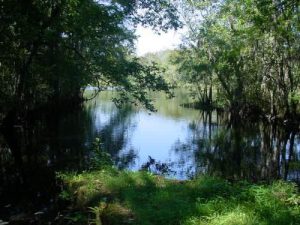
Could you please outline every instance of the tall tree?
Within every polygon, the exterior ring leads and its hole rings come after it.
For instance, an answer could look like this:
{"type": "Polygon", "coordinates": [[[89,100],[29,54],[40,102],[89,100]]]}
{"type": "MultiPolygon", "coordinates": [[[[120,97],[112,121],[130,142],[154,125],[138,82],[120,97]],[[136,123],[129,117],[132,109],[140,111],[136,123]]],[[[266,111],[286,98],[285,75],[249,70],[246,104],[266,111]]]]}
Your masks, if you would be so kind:
{"type": "Polygon", "coordinates": [[[0,60],[1,100],[2,111],[9,111],[13,114],[19,114],[51,100],[61,101],[63,98],[72,101],[78,100],[82,92],[82,88],[89,84],[95,85],[99,83],[111,86],[119,86],[125,99],[130,95],[137,101],[151,107],[150,101],[147,97],[146,89],[168,90],[168,86],[164,81],[155,67],[143,66],[138,59],[132,56],[134,49],[134,29],[138,23],[160,29],[178,28],[180,24],[175,8],[165,0],[154,1],[146,0],[139,1],[109,0],[94,1],[90,0],[26,0],[22,1],[13,0],[9,1],[0,1],[0,60]]]}
{"type": "Polygon", "coordinates": [[[206,0],[202,1],[184,1],[185,12],[196,14],[195,19],[187,22],[190,32],[185,48],[181,51],[189,51],[189,57],[193,57],[186,64],[182,64],[182,68],[189,68],[184,70],[195,73],[197,78],[202,80],[204,70],[208,75],[216,78],[217,83],[214,88],[221,91],[214,91],[221,96],[225,96],[227,106],[236,112],[258,110],[274,116],[292,116],[296,114],[299,100],[299,43],[299,19],[300,2],[296,0],[289,1],[283,0],[267,0],[263,1],[251,0],[240,1],[236,0],[206,0]],[[199,67],[204,64],[205,62],[205,67],[199,67]]]}

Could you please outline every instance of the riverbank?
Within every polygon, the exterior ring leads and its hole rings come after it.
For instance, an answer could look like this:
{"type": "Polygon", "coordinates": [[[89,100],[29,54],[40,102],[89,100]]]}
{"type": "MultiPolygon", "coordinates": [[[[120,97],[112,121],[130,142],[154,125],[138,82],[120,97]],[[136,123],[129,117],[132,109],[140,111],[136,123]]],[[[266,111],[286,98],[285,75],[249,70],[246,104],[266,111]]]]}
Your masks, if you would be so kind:
{"type": "Polygon", "coordinates": [[[74,174],[58,174],[59,178],[63,181],[64,187],[60,197],[71,202],[72,209],[66,217],[76,224],[86,224],[91,221],[97,224],[141,224],[145,225],[170,224],[194,225],[198,224],[209,225],[236,225],[273,224],[300,224],[300,198],[298,190],[295,184],[281,181],[277,181],[271,184],[251,184],[246,182],[230,183],[222,179],[207,177],[200,177],[194,180],[184,181],[171,180],[145,172],[134,172],[120,171],[110,168],[103,170],[74,174]]]}

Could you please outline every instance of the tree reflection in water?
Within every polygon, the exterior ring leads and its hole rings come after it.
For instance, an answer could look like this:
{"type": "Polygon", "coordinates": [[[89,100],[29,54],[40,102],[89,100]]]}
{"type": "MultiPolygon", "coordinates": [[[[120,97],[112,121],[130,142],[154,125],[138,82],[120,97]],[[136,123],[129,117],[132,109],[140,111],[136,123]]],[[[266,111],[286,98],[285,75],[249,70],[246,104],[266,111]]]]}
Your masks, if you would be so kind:
{"type": "Polygon", "coordinates": [[[92,156],[91,150],[94,139],[100,137],[102,141],[101,147],[111,155],[115,165],[122,169],[133,169],[138,170],[142,166],[147,164],[147,155],[153,157],[154,152],[158,158],[151,159],[148,170],[156,173],[169,175],[178,179],[184,179],[200,174],[216,175],[232,180],[246,179],[251,181],[268,180],[279,178],[300,181],[300,165],[299,161],[300,139],[298,131],[274,124],[262,123],[249,123],[238,121],[230,122],[228,115],[214,112],[208,113],[181,107],[180,104],[187,99],[176,98],[169,100],[159,96],[156,102],[158,113],[151,115],[140,109],[130,107],[116,108],[110,100],[112,92],[104,92],[100,97],[86,103],[80,109],[67,113],[61,113],[48,111],[31,115],[23,126],[16,126],[3,129],[0,135],[0,218],[6,221],[9,217],[21,214],[23,218],[36,212],[58,212],[54,207],[60,206],[58,198],[59,186],[55,177],[57,171],[81,171],[90,168],[89,163],[92,156]]]}
{"type": "MultiPolygon", "coordinates": [[[[95,126],[97,117],[95,109],[87,104],[85,108],[68,113],[46,112],[26,121],[25,125],[4,128],[0,134],[0,197],[1,201],[0,208],[0,218],[6,220],[12,220],[10,217],[16,216],[18,220],[32,220],[33,218],[26,215],[32,215],[38,211],[46,214],[57,213],[58,201],[59,185],[57,185],[56,174],[57,171],[81,171],[89,168],[89,160],[92,143],[96,137],[102,136],[104,147],[112,156],[117,166],[121,168],[127,168],[133,163],[136,157],[136,153],[132,148],[125,153],[121,152],[127,143],[128,135],[128,128],[133,126],[132,121],[130,119],[133,112],[130,108],[125,108],[121,110],[114,109],[107,121],[99,127],[95,126]]],[[[100,110],[105,110],[106,105],[102,104],[100,110]]],[[[88,104],[95,104],[95,102],[91,102],[88,104]]]]}
{"type": "Polygon", "coordinates": [[[300,154],[299,150],[300,138],[297,130],[281,126],[274,124],[258,122],[254,123],[240,121],[228,122],[228,116],[210,112],[202,112],[201,117],[197,122],[191,122],[189,125],[190,134],[185,142],[178,141],[174,146],[174,151],[181,156],[178,165],[189,167],[184,169],[189,175],[193,177],[197,174],[206,174],[220,176],[232,180],[246,179],[250,181],[266,180],[269,181],[275,179],[282,178],[288,180],[300,181],[300,154]],[[188,166],[184,163],[190,162],[188,166]],[[214,116],[214,121],[211,120],[214,116]]]}

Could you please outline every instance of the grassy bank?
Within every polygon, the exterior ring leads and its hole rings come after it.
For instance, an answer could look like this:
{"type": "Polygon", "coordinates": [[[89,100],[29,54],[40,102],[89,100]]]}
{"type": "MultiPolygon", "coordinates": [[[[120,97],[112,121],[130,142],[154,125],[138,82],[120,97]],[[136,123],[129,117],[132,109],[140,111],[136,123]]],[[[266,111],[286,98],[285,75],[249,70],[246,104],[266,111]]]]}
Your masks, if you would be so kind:
{"type": "Polygon", "coordinates": [[[189,181],[180,181],[170,180],[144,172],[126,172],[110,169],[98,171],[79,174],[59,174],[65,185],[61,197],[71,201],[73,211],[68,215],[68,219],[78,224],[85,224],[90,223],[107,225],[108,224],[119,224],[160,225],[164,224],[197,225],[254,225],[258,224],[267,225],[281,225],[300,224],[300,198],[296,185],[279,181],[269,185],[255,185],[242,182],[233,184],[217,178],[202,177],[189,181]]]}

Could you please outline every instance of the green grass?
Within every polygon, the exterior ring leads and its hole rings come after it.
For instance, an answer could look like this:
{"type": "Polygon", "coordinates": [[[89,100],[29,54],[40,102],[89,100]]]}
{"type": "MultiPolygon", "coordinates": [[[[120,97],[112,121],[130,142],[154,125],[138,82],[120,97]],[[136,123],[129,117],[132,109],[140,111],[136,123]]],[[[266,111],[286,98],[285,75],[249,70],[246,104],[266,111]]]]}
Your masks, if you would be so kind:
{"type": "Polygon", "coordinates": [[[65,189],[62,193],[62,197],[70,199],[73,203],[73,208],[84,215],[80,223],[85,224],[89,223],[100,224],[119,224],[160,225],[165,224],[176,225],[285,225],[300,224],[300,198],[295,184],[278,181],[270,185],[253,185],[243,182],[233,184],[218,178],[201,177],[190,181],[179,181],[167,179],[144,172],[133,172],[117,171],[113,169],[99,171],[87,172],[80,174],[59,174],[65,185],[65,189]]]}

